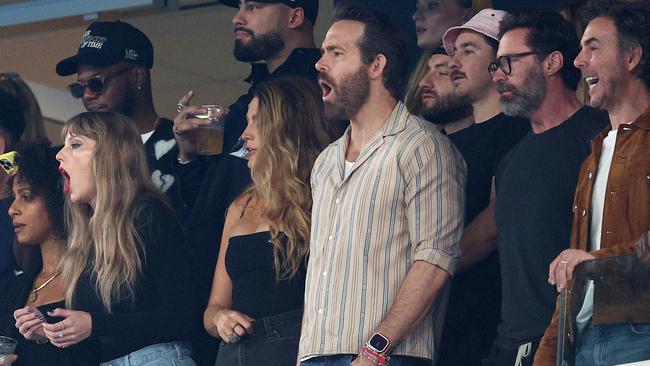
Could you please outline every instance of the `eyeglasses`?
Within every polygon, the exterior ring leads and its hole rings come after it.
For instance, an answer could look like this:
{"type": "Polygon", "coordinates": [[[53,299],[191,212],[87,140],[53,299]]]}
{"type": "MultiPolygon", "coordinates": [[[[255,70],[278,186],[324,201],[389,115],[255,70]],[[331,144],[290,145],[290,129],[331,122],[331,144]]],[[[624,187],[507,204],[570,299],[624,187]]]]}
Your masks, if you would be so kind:
{"type": "Polygon", "coordinates": [[[496,61],[489,64],[488,71],[492,77],[494,76],[499,68],[502,70],[505,75],[510,75],[512,71],[511,65],[512,59],[515,59],[533,55],[545,53],[545,52],[528,51],[528,52],[517,53],[515,54],[505,55],[498,57],[496,61]]]}
{"type": "Polygon", "coordinates": [[[15,151],[11,151],[0,155],[0,168],[2,168],[6,173],[6,174],[10,175],[16,172],[18,168],[18,167],[15,163],[15,157],[17,153],[15,151]]]}
{"type": "Polygon", "coordinates": [[[83,97],[86,88],[88,88],[94,93],[100,94],[105,90],[106,84],[109,80],[124,73],[134,67],[130,66],[114,73],[110,76],[103,74],[96,75],[92,77],[86,82],[82,82],[78,81],[70,84],[68,88],[72,96],[77,99],[83,97]]]}

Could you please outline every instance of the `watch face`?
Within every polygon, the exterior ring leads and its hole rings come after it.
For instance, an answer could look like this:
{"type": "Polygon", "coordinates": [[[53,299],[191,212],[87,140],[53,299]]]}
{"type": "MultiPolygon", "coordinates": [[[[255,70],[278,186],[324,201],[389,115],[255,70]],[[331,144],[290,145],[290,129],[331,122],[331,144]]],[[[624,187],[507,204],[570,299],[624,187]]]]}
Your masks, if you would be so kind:
{"type": "Polygon", "coordinates": [[[372,336],[368,344],[380,352],[382,352],[386,350],[389,344],[389,343],[388,339],[380,334],[376,333],[372,336]]]}

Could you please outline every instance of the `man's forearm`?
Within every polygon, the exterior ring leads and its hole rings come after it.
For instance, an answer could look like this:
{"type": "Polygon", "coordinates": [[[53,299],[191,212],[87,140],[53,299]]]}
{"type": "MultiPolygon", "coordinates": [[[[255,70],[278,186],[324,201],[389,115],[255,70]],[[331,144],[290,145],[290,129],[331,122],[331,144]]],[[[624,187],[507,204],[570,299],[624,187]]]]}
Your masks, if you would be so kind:
{"type": "Polygon", "coordinates": [[[440,291],[451,277],[449,273],[437,266],[423,261],[416,261],[407,274],[405,279],[400,288],[396,298],[388,314],[375,330],[389,339],[394,346],[408,335],[422,320],[429,312],[440,291]]]}
{"type": "Polygon", "coordinates": [[[456,272],[460,273],[484,259],[496,249],[496,240],[497,230],[493,210],[493,204],[488,206],[475,217],[470,224],[465,227],[460,241],[461,255],[456,272]]]}

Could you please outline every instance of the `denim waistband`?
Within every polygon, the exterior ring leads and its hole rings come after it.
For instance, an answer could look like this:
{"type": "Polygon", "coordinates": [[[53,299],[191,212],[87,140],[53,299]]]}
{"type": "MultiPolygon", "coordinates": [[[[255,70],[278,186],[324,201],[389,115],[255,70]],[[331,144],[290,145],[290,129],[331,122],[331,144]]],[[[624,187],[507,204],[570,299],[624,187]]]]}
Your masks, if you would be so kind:
{"type": "Polygon", "coordinates": [[[100,366],[139,366],[158,359],[165,358],[178,358],[184,356],[191,356],[191,346],[186,342],[170,342],[156,344],[143,348],[117,359],[102,363],[100,366]]]}
{"type": "MultiPolygon", "coordinates": [[[[253,333],[245,335],[238,343],[228,345],[238,345],[243,346],[249,343],[254,342],[262,341],[262,339],[273,339],[277,338],[281,335],[292,335],[296,334],[296,337],[299,337],[300,329],[302,321],[303,310],[301,309],[255,319],[253,326],[253,333]]],[[[223,345],[228,343],[222,342],[223,345]]]]}

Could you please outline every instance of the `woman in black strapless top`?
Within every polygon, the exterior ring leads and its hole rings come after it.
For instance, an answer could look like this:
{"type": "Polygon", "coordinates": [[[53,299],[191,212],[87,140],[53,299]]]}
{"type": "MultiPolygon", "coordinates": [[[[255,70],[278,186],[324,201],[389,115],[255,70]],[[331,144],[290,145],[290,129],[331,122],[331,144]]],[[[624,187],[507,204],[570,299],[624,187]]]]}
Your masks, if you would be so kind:
{"type": "Polygon", "coordinates": [[[309,250],[310,216],[312,203],[309,180],[311,169],[318,155],[332,140],[324,116],[320,92],[313,82],[295,77],[284,77],[270,80],[258,87],[249,106],[247,117],[248,126],[242,136],[246,143],[253,184],[235,200],[228,210],[209,303],[204,315],[204,326],[211,335],[222,339],[216,365],[240,365],[244,354],[248,365],[296,365],[303,305],[306,258],[309,250]]]}

